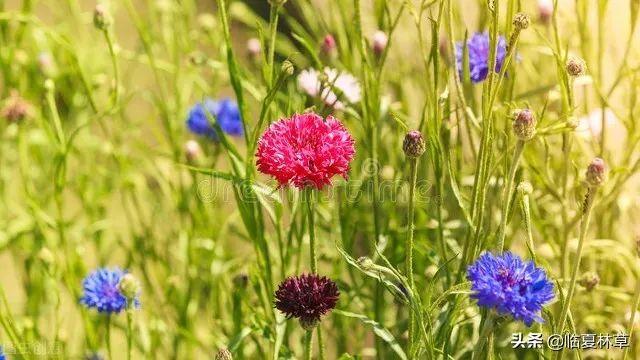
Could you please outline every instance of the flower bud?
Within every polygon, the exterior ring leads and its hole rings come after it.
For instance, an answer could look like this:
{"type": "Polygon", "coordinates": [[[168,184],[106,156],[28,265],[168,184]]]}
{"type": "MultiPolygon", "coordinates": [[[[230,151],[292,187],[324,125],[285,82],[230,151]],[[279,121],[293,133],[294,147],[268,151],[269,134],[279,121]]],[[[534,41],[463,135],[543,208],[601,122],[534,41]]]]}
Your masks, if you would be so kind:
{"type": "Polygon", "coordinates": [[[121,293],[128,299],[133,299],[139,294],[140,290],[140,285],[137,279],[131,274],[127,273],[128,274],[123,275],[118,284],[118,288],[121,293]]]}
{"type": "Polygon", "coordinates": [[[570,56],[566,64],[566,69],[568,74],[573,77],[577,77],[586,74],[587,67],[584,60],[576,56],[570,56]]]}
{"type": "Polygon", "coordinates": [[[232,354],[231,353],[228,349],[224,348],[218,351],[215,357],[215,360],[233,360],[232,354]]]}
{"type": "Polygon", "coordinates": [[[233,283],[236,288],[237,289],[242,290],[246,289],[248,284],[249,278],[247,274],[243,273],[236,275],[233,279],[233,283]]]}
{"type": "Polygon", "coordinates": [[[395,173],[395,169],[390,165],[384,165],[381,170],[380,173],[380,177],[385,181],[393,181],[394,179],[395,173]]]}
{"type": "Polygon", "coordinates": [[[207,59],[206,55],[204,53],[197,51],[195,51],[189,54],[189,63],[194,66],[200,66],[206,63],[207,59]]]}
{"type": "Polygon", "coordinates": [[[578,284],[585,288],[587,291],[591,291],[599,284],[600,280],[599,276],[596,273],[592,272],[585,272],[581,277],[578,282],[578,284]]]}
{"type": "Polygon", "coordinates": [[[281,71],[288,76],[290,76],[294,74],[295,68],[292,62],[288,60],[284,60],[281,66],[281,71]]]}
{"type": "Polygon", "coordinates": [[[247,42],[246,48],[249,55],[252,59],[257,59],[260,54],[262,50],[262,48],[260,40],[256,38],[250,38],[247,42]]]}
{"type": "Polygon", "coordinates": [[[445,35],[441,35],[439,38],[439,43],[438,45],[440,54],[444,60],[448,63],[451,61],[451,55],[449,51],[450,49],[449,50],[450,43],[449,45],[449,40],[445,35]]]}
{"type": "Polygon", "coordinates": [[[570,116],[566,121],[566,126],[569,128],[574,130],[577,129],[580,124],[580,120],[574,116],[570,116]]]}
{"type": "Polygon", "coordinates": [[[209,13],[204,13],[200,15],[199,15],[197,19],[198,25],[206,32],[210,32],[214,30],[216,25],[216,20],[215,16],[209,13]]]}
{"type": "Polygon", "coordinates": [[[299,321],[300,324],[303,329],[307,331],[311,331],[319,324],[319,320],[315,319],[312,319],[300,318],[299,321]]]}
{"type": "Polygon", "coordinates": [[[432,279],[437,273],[439,269],[438,266],[434,265],[429,265],[425,270],[425,275],[428,279],[432,279]]]}
{"type": "Polygon", "coordinates": [[[536,130],[536,126],[537,122],[534,114],[531,110],[527,109],[523,109],[515,112],[513,123],[513,129],[515,133],[519,140],[526,141],[531,140],[535,136],[536,130]]]}
{"type": "Polygon", "coordinates": [[[517,190],[521,197],[522,196],[529,195],[533,192],[533,188],[530,182],[526,181],[523,181],[519,183],[517,187],[517,190]]]}
{"type": "Polygon", "coordinates": [[[379,56],[383,53],[388,43],[388,36],[384,31],[378,30],[373,34],[372,39],[372,49],[375,54],[379,56]]]}
{"type": "Polygon", "coordinates": [[[375,264],[374,263],[369,257],[364,256],[357,259],[357,263],[359,267],[366,271],[372,269],[375,264]]]}
{"type": "Polygon", "coordinates": [[[38,258],[47,266],[49,266],[53,265],[55,261],[55,257],[53,253],[47,247],[43,247],[39,252],[38,254],[38,258]]]}
{"type": "Polygon", "coordinates": [[[94,26],[99,30],[104,31],[108,30],[108,28],[113,24],[113,20],[105,4],[97,4],[94,10],[93,19],[94,26]]]}
{"type": "Polygon", "coordinates": [[[194,140],[189,140],[184,144],[184,149],[186,157],[189,162],[194,162],[199,158],[202,153],[202,151],[200,146],[198,142],[194,140]]]}
{"type": "Polygon", "coordinates": [[[528,28],[530,24],[530,18],[528,14],[520,12],[522,13],[518,13],[514,16],[513,23],[513,24],[517,30],[523,30],[528,28]]]}
{"type": "Polygon", "coordinates": [[[336,56],[337,54],[337,47],[335,39],[331,34],[327,34],[323,39],[321,47],[322,52],[332,58],[336,56]]]}
{"type": "Polygon", "coordinates": [[[403,150],[406,156],[412,158],[417,158],[421,156],[425,152],[426,148],[426,144],[424,139],[421,133],[417,130],[412,130],[407,133],[404,139],[403,144],[403,150]]]}
{"type": "Polygon", "coordinates": [[[548,24],[550,20],[553,15],[554,7],[553,0],[538,0],[538,13],[540,22],[545,23],[543,24],[548,24]]]}
{"type": "Polygon", "coordinates": [[[31,111],[31,107],[29,103],[20,96],[16,90],[12,90],[9,97],[4,101],[0,110],[0,117],[5,118],[8,122],[13,123],[18,123],[24,120],[28,116],[31,111]]]}
{"type": "Polygon", "coordinates": [[[55,89],[55,84],[53,80],[51,79],[46,79],[44,83],[44,89],[48,92],[53,92],[55,89]]]}
{"type": "Polygon", "coordinates": [[[43,52],[38,55],[37,61],[39,69],[45,77],[55,77],[57,73],[57,68],[51,53],[47,52],[43,52]]]}
{"type": "Polygon", "coordinates": [[[604,161],[600,158],[594,158],[587,168],[586,175],[586,179],[587,183],[591,186],[596,187],[600,185],[605,181],[606,177],[606,166],[604,161]]]}
{"type": "Polygon", "coordinates": [[[89,352],[82,358],[85,360],[104,360],[105,358],[98,352],[89,352]]]}

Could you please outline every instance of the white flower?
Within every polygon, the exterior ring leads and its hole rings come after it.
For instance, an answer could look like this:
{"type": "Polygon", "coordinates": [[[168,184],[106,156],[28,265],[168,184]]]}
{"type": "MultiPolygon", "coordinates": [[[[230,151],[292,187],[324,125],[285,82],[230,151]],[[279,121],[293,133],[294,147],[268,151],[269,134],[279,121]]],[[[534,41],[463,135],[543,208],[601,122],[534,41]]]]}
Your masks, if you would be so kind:
{"type": "Polygon", "coordinates": [[[335,109],[344,109],[344,104],[339,99],[337,93],[332,90],[337,88],[339,94],[349,103],[356,103],[360,101],[361,97],[361,89],[357,79],[350,74],[346,73],[328,67],[323,70],[326,77],[326,83],[322,83],[319,72],[314,69],[303,70],[298,76],[298,84],[299,88],[312,97],[320,97],[327,105],[331,106],[335,109]]]}
{"type": "Polygon", "coordinates": [[[259,39],[255,38],[250,38],[247,42],[247,51],[248,51],[250,55],[255,56],[259,55],[261,51],[261,44],[259,39]]]}
{"type": "MultiPolygon", "coordinates": [[[[580,136],[586,139],[595,138],[599,137],[602,132],[602,109],[599,108],[592,111],[587,115],[579,118],[579,124],[575,131],[580,136]]],[[[611,109],[605,107],[604,115],[606,128],[609,129],[620,125],[620,122],[611,109]]]]}
{"type": "Polygon", "coordinates": [[[553,0],[538,0],[538,10],[541,21],[546,22],[550,19],[553,14],[554,8],[553,0]]]}
{"type": "Polygon", "coordinates": [[[184,149],[186,156],[189,161],[193,161],[199,157],[202,152],[201,148],[198,142],[194,140],[189,140],[184,144],[184,149]]]}
{"type": "Polygon", "coordinates": [[[381,54],[384,50],[386,47],[388,43],[388,37],[386,33],[380,30],[378,30],[373,34],[372,39],[372,45],[373,49],[376,54],[381,54]]]}

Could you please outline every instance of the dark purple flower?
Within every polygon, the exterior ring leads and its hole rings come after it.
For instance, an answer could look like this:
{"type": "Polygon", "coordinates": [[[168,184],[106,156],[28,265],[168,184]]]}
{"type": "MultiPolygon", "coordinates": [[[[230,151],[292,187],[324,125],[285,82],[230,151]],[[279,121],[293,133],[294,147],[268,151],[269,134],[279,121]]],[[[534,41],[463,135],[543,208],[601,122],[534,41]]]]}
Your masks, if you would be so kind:
{"type": "Polygon", "coordinates": [[[296,317],[305,328],[310,328],[316,325],[322,316],[330,311],[335,307],[339,297],[339,292],[336,284],[331,280],[326,277],[321,277],[315,274],[301,274],[303,275],[289,277],[280,284],[278,289],[275,293],[275,307],[289,318],[296,317]]]}
{"type": "Polygon", "coordinates": [[[554,287],[543,269],[536,267],[532,261],[525,262],[519,257],[510,252],[497,255],[488,252],[481,255],[467,270],[467,278],[472,282],[473,298],[477,300],[479,306],[496,310],[499,314],[510,315],[517,320],[523,321],[528,327],[535,321],[543,322],[540,313],[543,306],[554,298],[554,287]]]}
{"type": "MultiPolygon", "coordinates": [[[[489,65],[488,65],[490,53],[490,39],[487,32],[479,33],[474,34],[471,38],[467,40],[467,49],[469,61],[469,66],[470,78],[473,83],[478,83],[484,81],[488,75],[489,65]]],[[[496,62],[495,71],[500,73],[506,54],[506,41],[503,36],[499,36],[497,43],[496,62]]],[[[457,68],[461,78],[463,77],[463,45],[461,41],[456,44],[456,60],[457,68]]]]}

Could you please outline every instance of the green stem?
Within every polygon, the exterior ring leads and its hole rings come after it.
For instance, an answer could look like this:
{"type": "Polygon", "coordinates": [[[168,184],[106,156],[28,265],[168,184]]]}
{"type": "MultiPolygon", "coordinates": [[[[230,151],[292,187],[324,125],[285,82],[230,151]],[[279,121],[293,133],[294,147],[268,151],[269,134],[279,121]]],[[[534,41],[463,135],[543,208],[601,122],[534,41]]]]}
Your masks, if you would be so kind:
{"type": "Polygon", "coordinates": [[[310,187],[304,190],[305,198],[305,202],[307,207],[308,229],[309,238],[310,244],[310,265],[312,273],[317,273],[318,271],[317,267],[318,265],[317,245],[315,237],[315,225],[313,203],[313,189],[310,187]]]}
{"type": "MultiPolygon", "coordinates": [[[[638,279],[636,285],[633,301],[633,305],[631,314],[627,333],[630,339],[633,339],[633,333],[635,320],[637,313],[637,309],[640,304],[640,279],[638,279]]],[[[627,358],[629,347],[626,347],[624,351],[623,360],[627,358]]]]}
{"type": "Polygon", "coordinates": [[[524,141],[518,140],[515,148],[511,165],[509,170],[507,183],[504,191],[502,215],[499,231],[497,249],[499,253],[503,252],[505,239],[506,227],[508,220],[508,215],[510,211],[510,206],[511,198],[513,194],[512,190],[516,172],[518,165],[524,146],[524,141]]]}
{"type": "Polygon", "coordinates": [[[103,30],[103,32],[105,39],[107,43],[109,52],[111,59],[114,75],[114,80],[112,92],[112,112],[116,108],[119,101],[120,79],[118,62],[115,50],[115,44],[112,33],[110,29],[103,30]]]}
{"type": "Polygon", "coordinates": [[[109,360],[113,360],[111,345],[111,314],[107,315],[107,319],[106,324],[107,322],[106,333],[106,343],[108,356],[109,360]]]}
{"type": "Polygon", "coordinates": [[[577,250],[575,259],[568,291],[565,297],[565,299],[559,319],[559,325],[556,331],[558,332],[562,332],[566,323],[567,316],[574,293],[580,264],[583,247],[591,216],[592,209],[597,188],[595,187],[589,187],[584,204],[584,210],[581,224],[577,250]]]}
{"type": "MultiPolygon", "coordinates": [[[[410,174],[408,220],[407,224],[408,228],[408,232],[405,245],[405,271],[409,285],[412,289],[414,288],[413,263],[413,243],[414,233],[415,191],[417,180],[417,170],[418,158],[410,158],[410,174]]],[[[408,341],[407,347],[410,354],[413,353],[413,342],[415,322],[415,315],[412,307],[409,308],[408,341]]]]}
{"type": "Polygon", "coordinates": [[[537,258],[534,245],[532,233],[531,216],[530,211],[529,198],[529,194],[522,194],[520,201],[520,205],[527,235],[527,241],[526,245],[533,260],[536,265],[537,263],[537,258]]]}
{"type": "Polygon", "coordinates": [[[305,333],[304,344],[305,350],[304,359],[307,360],[311,360],[312,358],[312,348],[313,330],[307,330],[305,333]]]}
{"type": "Polygon", "coordinates": [[[320,324],[318,324],[317,329],[318,346],[319,352],[319,356],[320,360],[324,360],[325,358],[325,351],[322,333],[320,326],[320,324]]]}
{"type": "Polygon", "coordinates": [[[484,347],[487,342],[489,343],[489,348],[486,353],[490,356],[492,349],[493,341],[492,337],[494,325],[494,316],[490,313],[486,318],[480,334],[478,343],[476,345],[472,356],[472,360],[476,360],[483,353],[482,351],[484,347]]]}
{"type": "Polygon", "coordinates": [[[126,311],[127,321],[127,359],[130,360],[132,359],[132,354],[133,334],[132,328],[133,318],[133,313],[132,304],[130,304],[126,311]]]}

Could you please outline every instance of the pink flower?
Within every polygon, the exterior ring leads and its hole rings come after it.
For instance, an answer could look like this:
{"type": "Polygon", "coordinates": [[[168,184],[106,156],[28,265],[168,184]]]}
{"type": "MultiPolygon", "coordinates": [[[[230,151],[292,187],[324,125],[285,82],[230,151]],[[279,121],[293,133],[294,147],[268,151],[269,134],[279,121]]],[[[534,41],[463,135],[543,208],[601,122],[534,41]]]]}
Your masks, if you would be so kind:
{"type": "Polygon", "coordinates": [[[321,48],[324,53],[328,55],[334,55],[337,49],[337,47],[335,39],[331,34],[327,34],[323,39],[321,48]]]}
{"type": "Polygon", "coordinates": [[[257,167],[260,172],[273,176],[282,187],[291,184],[300,189],[310,186],[320,190],[326,185],[330,184],[333,176],[340,175],[346,178],[349,170],[349,165],[355,154],[354,140],[342,123],[331,116],[324,120],[319,115],[311,113],[293,115],[290,119],[282,119],[270,125],[260,138],[256,155],[257,159],[257,167]]]}

